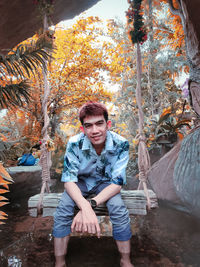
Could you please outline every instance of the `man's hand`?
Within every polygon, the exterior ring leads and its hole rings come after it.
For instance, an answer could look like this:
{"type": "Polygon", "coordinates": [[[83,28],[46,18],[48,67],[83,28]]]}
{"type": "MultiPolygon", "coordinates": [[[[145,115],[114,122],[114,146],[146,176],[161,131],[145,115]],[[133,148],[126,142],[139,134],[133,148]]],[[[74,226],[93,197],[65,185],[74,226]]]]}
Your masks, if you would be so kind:
{"type": "Polygon", "coordinates": [[[83,227],[82,217],[82,213],[83,212],[79,211],[74,218],[72,223],[71,228],[72,232],[80,232],[80,233],[84,231],[82,231],[83,229],[82,225],[83,227]]]}
{"type": "Polygon", "coordinates": [[[95,213],[88,202],[77,214],[74,218],[71,228],[73,233],[75,231],[84,233],[86,232],[90,234],[96,234],[99,239],[101,233],[100,228],[97,217],[95,213]]]}

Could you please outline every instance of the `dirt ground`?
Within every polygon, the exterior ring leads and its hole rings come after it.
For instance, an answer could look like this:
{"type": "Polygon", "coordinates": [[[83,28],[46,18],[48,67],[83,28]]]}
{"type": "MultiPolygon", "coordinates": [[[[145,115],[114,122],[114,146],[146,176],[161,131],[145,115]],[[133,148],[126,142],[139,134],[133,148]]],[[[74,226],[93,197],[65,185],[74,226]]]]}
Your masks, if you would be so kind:
{"type": "MultiPolygon", "coordinates": [[[[200,221],[183,212],[177,211],[162,205],[159,208],[151,212],[146,216],[139,218],[137,222],[139,230],[134,233],[131,241],[132,253],[132,260],[135,267],[200,267],[200,221]]],[[[0,245],[1,253],[0,266],[5,267],[9,266],[16,267],[32,267],[36,266],[45,267],[49,267],[54,266],[53,243],[53,239],[51,233],[51,229],[53,221],[51,217],[36,219],[19,213],[15,207],[14,211],[9,211],[11,221],[1,228],[0,237],[0,245]]],[[[103,237],[99,239],[95,237],[72,237],[69,244],[68,254],[66,258],[69,267],[119,267],[119,257],[114,240],[110,237],[103,237]]]]}
{"type": "MultiPolygon", "coordinates": [[[[131,243],[132,253],[131,257],[135,267],[200,267],[200,220],[190,215],[180,211],[175,210],[165,203],[159,203],[159,208],[152,211],[145,216],[139,216],[135,218],[131,243]]],[[[23,194],[12,196],[10,205],[4,206],[4,211],[8,212],[8,219],[6,225],[0,225],[0,267],[54,267],[53,240],[51,232],[53,221],[53,217],[39,218],[33,218],[28,215],[27,206],[28,198],[33,195],[39,192],[40,187],[38,186],[37,190],[29,191],[25,190],[23,194]]],[[[66,258],[68,267],[119,267],[119,257],[115,243],[112,237],[102,237],[98,239],[95,237],[72,237],[70,240],[68,254],[66,258]]]]}

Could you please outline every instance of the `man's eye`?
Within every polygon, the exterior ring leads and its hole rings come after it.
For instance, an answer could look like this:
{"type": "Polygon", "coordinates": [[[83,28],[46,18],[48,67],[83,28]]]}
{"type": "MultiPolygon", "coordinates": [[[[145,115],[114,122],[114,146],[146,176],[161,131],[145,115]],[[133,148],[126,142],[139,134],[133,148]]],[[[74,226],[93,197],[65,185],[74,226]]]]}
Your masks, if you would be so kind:
{"type": "Polygon", "coordinates": [[[104,123],[102,122],[98,122],[97,125],[102,125],[104,123]]]}

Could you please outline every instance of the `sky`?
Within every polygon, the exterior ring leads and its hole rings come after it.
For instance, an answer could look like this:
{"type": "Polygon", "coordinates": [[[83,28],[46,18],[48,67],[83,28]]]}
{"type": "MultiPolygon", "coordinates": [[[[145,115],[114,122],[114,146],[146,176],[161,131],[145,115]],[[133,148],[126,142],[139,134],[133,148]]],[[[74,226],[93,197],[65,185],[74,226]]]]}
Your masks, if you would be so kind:
{"type": "Polygon", "coordinates": [[[121,21],[125,23],[126,22],[125,11],[127,11],[129,6],[127,2],[127,0],[100,0],[100,1],[89,9],[82,13],[78,16],[71,20],[67,20],[62,22],[63,23],[66,25],[69,25],[73,23],[77,20],[79,16],[83,15],[87,17],[90,16],[97,16],[101,19],[107,20],[108,19],[112,19],[116,17],[118,17],[121,21]]]}

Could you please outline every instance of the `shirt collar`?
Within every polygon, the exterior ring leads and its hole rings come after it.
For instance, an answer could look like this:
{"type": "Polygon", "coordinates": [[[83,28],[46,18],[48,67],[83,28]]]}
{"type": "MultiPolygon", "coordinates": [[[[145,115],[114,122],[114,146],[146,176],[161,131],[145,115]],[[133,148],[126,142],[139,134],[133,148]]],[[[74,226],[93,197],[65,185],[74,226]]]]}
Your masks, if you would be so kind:
{"type": "Polygon", "coordinates": [[[112,136],[110,132],[111,131],[107,131],[107,135],[106,139],[105,150],[108,151],[109,150],[110,151],[114,150],[114,148],[112,136]]]}
{"type": "Polygon", "coordinates": [[[86,135],[84,135],[83,143],[82,148],[82,150],[90,150],[92,147],[92,145],[90,141],[86,135]]]}
{"type": "MultiPolygon", "coordinates": [[[[105,148],[106,151],[111,150],[111,151],[115,149],[114,148],[112,136],[110,132],[111,131],[107,131],[106,141],[105,148]]],[[[93,149],[93,147],[89,139],[85,134],[84,137],[83,143],[82,147],[82,150],[89,150],[93,149]]]]}

